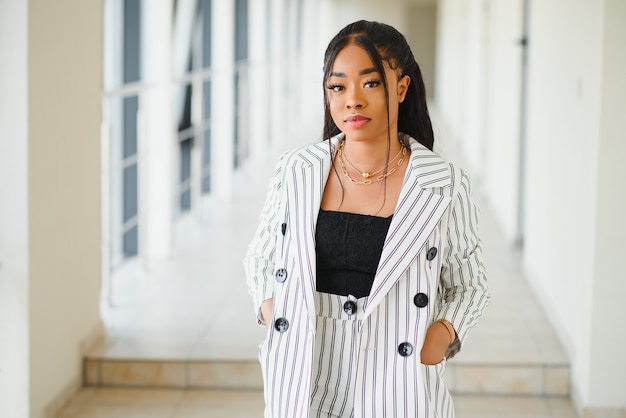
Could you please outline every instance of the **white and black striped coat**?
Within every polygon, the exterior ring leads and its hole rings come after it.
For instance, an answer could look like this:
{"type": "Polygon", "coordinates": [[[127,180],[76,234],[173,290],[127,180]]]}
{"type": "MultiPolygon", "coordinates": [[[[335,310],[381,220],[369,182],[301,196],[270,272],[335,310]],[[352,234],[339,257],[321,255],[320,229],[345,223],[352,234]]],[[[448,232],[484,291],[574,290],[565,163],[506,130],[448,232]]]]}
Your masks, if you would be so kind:
{"type": "MultiPolygon", "coordinates": [[[[452,323],[459,338],[449,349],[448,358],[457,352],[489,303],[489,297],[477,228],[477,209],[470,199],[470,184],[466,175],[411,138],[411,154],[400,195],[384,245],[361,327],[354,418],[386,417],[391,418],[450,418],[454,416],[452,402],[443,380],[444,362],[434,366],[422,366],[419,356],[426,330],[436,319],[444,318],[452,323]],[[407,342],[412,349],[407,356],[407,342]]],[[[282,156],[269,189],[256,234],[249,246],[244,263],[248,284],[257,312],[264,299],[274,298],[272,325],[259,350],[265,388],[266,418],[308,418],[315,333],[315,300],[316,282],[315,227],[325,184],[330,172],[333,154],[341,135],[325,141],[293,151],[282,156]]]]}

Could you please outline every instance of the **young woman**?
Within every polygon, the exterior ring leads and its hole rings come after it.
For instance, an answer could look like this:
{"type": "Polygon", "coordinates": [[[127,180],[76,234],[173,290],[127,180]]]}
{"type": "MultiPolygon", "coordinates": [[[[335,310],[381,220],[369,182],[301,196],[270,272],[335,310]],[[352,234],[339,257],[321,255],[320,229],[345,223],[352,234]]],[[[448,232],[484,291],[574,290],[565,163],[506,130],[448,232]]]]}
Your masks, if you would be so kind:
{"type": "Polygon", "coordinates": [[[487,308],[489,297],[477,231],[477,209],[471,201],[468,176],[432,152],[434,142],[421,72],[404,37],[392,27],[376,22],[359,21],[345,27],[330,42],[324,59],[325,136],[328,140],[282,155],[270,186],[256,235],[250,245],[244,263],[259,322],[267,326],[267,336],[260,347],[266,402],[265,418],[331,417],[448,418],[455,416],[452,401],[444,383],[444,365],[462,346],[469,331],[487,308]]]}

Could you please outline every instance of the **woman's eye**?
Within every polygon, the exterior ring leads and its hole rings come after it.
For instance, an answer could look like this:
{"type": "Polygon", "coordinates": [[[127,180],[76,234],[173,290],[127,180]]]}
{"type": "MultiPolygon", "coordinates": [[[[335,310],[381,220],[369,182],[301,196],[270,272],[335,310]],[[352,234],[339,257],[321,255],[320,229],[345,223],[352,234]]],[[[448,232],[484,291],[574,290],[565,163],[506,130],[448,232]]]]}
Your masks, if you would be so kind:
{"type": "Polygon", "coordinates": [[[378,86],[382,83],[378,80],[371,80],[364,83],[364,87],[369,88],[373,88],[378,86]]]}
{"type": "Polygon", "coordinates": [[[341,85],[330,85],[326,88],[334,92],[338,92],[344,89],[343,88],[341,85]]]}

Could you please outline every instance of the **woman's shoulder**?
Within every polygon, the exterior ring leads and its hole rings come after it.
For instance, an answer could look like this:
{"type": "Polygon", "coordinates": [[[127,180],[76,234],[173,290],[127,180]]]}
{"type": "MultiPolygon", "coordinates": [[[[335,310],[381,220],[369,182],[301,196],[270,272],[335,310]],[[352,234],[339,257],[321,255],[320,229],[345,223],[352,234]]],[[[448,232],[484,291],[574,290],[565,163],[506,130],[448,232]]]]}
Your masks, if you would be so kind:
{"type": "Polygon", "coordinates": [[[341,134],[331,138],[323,140],[310,144],[294,148],[283,153],[279,159],[279,164],[285,167],[295,164],[303,164],[312,165],[333,154],[335,148],[341,135],[341,134]]]}
{"type": "Polygon", "coordinates": [[[456,188],[465,183],[469,183],[469,177],[466,171],[461,167],[447,159],[441,152],[430,150],[415,139],[407,135],[407,140],[411,150],[411,165],[417,176],[424,185],[428,184],[431,188],[439,186],[456,188]]]}

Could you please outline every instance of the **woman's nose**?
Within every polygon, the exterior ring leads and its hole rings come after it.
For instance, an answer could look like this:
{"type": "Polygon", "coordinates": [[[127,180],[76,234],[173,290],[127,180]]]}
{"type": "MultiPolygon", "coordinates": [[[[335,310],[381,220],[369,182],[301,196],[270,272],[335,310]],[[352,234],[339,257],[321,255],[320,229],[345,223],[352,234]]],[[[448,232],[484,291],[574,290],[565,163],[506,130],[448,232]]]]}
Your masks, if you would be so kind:
{"type": "Polygon", "coordinates": [[[346,102],[346,107],[350,109],[357,108],[362,108],[364,105],[364,101],[360,94],[357,91],[353,90],[349,95],[346,102]]]}

